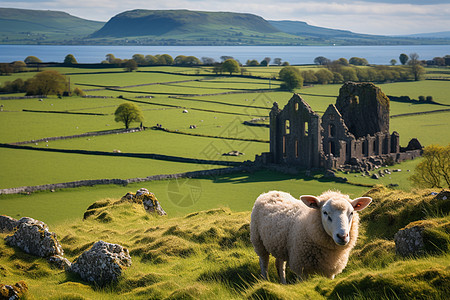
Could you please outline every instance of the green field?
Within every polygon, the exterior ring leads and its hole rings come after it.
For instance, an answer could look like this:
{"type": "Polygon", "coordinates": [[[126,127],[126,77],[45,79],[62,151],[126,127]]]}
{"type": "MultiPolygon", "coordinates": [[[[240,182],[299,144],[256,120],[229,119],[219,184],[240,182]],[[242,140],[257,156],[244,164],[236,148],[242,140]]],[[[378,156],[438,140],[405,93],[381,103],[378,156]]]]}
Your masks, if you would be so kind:
{"type": "MultiPolygon", "coordinates": [[[[344,271],[332,280],[316,275],[300,282],[287,267],[287,285],[279,285],[273,257],[269,264],[269,280],[260,280],[258,258],[253,249],[249,237],[250,206],[235,206],[231,199],[248,187],[245,195],[256,197],[261,191],[261,186],[243,176],[234,176],[229,179],[228,187],[230,200],[221,207],[200,211],[210,199],[217,196],[217,192],[206,193],[195,205],[196,211],[189,214],[178,214],[169,202],[160,201],[171,217],[158,217],[145,212],[142,205],[131,203],[113,204],[118,198],[100,187],[67,191],[66,196],[79,201],[61,201],[57,193],[37,193],[42,197],[33,199],[36,206],[45,207],[54,214],[71,209],[77,212],[77,216],[60,216],[64,221],[53,219],[49,229],[55,232],[64,250],[64,256],[71,262],[99,239],[122,245],[130,251],[132,266],[125,268],[119,282],[102,287],[89,284],[75,275],[51,267],[45,259],[38,258],[6,245],[4,239],[7,233],[0,233],[0,272],[3,282],[10,285],[23,279],[28,286],[28,299],[260,299],[446,299],[450,288],[449,252],[448,215],[433,210],[436,204],[430,190],[419,190],[409,193],[376,187],[367,193],[375,201],[361,213],[361,226],[357,244],[344,271]],[[393,233],[414,220],[418,224],[429,224],[426,233],[432,244],[421,257],[402,257],[396,254],[393,239],[393,233]],[[82,219],[83,211],[75,203],[82,203],[86,206],[99,199],[90,218],[82,219]]],[[[284,177],[277,177],[262,190],[276,185],[296,195],[300,190],[291,188],[300,182],[284,177]]],[[[21,213],[27,213],[27,196],[17,195],[12,199],[23,206],[21,213]]],[[[268,180],[264,174],[257,174],[253,179],[268,180]]],[[[125,188],[115,187],[116,194],[126,193],[125,188]]],[[[164,183],[155,184],[154,189],[158,191],[164,183]]],[[[442,200],[441,208],[448,204],[448,199],[442,200]]],[[[316,192],[312,188],[300,192],[316,192]]],[[[202,180],[202,186],[211,184],[202,180]]]]}
{"type": "MultiPolygon", "coordinates": [[[[123,124],[115,123],[113,114],[117,106],[126,101],[134,101],[144,113],[144,126],[149,127],[159,124],[172,131],[187,134],[179,134],[154,130],[125,134],[118,134],[53,141],[42,141],[28,145],[38,148],[68,149],[112,152],[116,150],[128,153],[146,153],[161,154],[184,158],[235,161],[253,160],[255,155],[268,151],[269,128],[245,126],[243,122],[256,118],[267,117],[274,101],[283,107],[291,97],[291,93],[277,90],[281,82],[267,79],[279,72],[280,67],[266,67],[249,67],[246,71],[265,78],[251,78],[221,75],[213,77],[210,67],[144,67],[135,72],[124,72],[118,68],[104,69],[51,68],[66,74],[70,79],[72,88],[81,87],[88,95],[109,97],[96,98],[65,97],[61,99],[51,96],[45,99],[9,100],[0,100],[3,110],[0,114],[0,142],[9,143],[122,128],[123,124]],[[234,150],[244,152],[243,156],[235,157],[221,155],[234,150]],[[83,115],[79,113],[96,114],[102,115],[83,115]],[[38,112],[27,112],[22,110],[33,110],[38,112]],[[234,141],[226,138],[239,138],[234,141]]],[[[157,174],[167,174],[214,168],[219,166],[134,158],[57,153],[38,151],[1,149],[0,163],[9,171],[0,174],[0,187],[4,188],[72,181],[86,179],[144,177],[157,174]]],[[[390,130],[399,132],[403,147],[414,136],[424,145],[435,144],[446,145],[450,139],[449,112],[432,112],[440,109],[446,109],[450,103],[447,93],[449,86],[448,81],[426,80],[427,81],[390,83],[377,85],[388,95],[399,96],[407,95],[412,99],[422,96],[431,96],[439,104],[422,104],[391,101],[391,123],[390,130]],[[411,114],[431,112],[427,114],[411,114]]],[[[322,114],[330,104],[334,104],[341,85],[316,85],[297,90],[317,113],[322,114]]],[[[406,171],[398,174],[392,174],[393,179],[384,178],[378,181],[368,178],[348,176],[349,181],[366,184],[385,183],[398,183],[400,187],[407,190],[411,188],[406,171]]],[[[27,72],[0,77],[0,82],[30,77],[36,72],[27,72]]],[[[330,183],[320,183],[316,191],[333,187],[330,183]]],[[[414,170],[415,161],[398,168],[414,170]]],[[[304,70],[318,66],[300,66],[304,70]]]]}

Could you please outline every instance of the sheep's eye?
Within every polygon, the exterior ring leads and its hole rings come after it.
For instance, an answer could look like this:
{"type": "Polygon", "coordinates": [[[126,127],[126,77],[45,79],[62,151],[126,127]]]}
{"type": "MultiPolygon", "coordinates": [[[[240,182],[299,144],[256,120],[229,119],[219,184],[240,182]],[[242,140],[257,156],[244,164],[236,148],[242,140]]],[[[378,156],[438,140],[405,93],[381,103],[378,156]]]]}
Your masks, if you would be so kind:
{"type": "Polygon", "coordinates": [[[330,216],[328,216],[328,221],[332,222],[332,220],[330,216]]]}
{"type": "Polygon", "coordinates": [[[323,213],[324,215],[328,215],[328,214],[325,210],[323,213]]]}

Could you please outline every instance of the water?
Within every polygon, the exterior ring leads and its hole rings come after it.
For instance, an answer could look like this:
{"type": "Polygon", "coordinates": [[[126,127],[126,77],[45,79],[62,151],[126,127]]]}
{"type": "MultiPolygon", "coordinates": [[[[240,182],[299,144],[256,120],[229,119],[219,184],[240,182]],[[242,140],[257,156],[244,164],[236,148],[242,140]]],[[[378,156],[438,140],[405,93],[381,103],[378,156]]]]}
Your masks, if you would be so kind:
{"type": "Polygon", "coordinates": [[[153,55],[166,53],[175,58],[177,55],[195,56],[199,58],[210,57],[219,62],[222,55],[231,56],[243,63],[250,59],[261,61],[264,57],[279,58],[292,64],[312,64],[315,57],[320,56],[333,60],[343,57],[348,59],[352,57],[359,57],[366,58],[370,64],[389,64],[391,59],[399,61],[398,57],[402,53],[418,53],[421,60],[429,60],[435,57],[442,57],[450,54],[450,45],[413,45],[391,46],[71,46],[59,45],[55,46],[43,45],[0,45],[0,62],[10,62],[19,60],[23,61],[28,56],[33,55],[45,62],[62,62],[67,54],[73,54],[79,63],[99,63],[104,60],[106,54],[113,53],[117,58],[128,59],[134,54],[153,55]]]}

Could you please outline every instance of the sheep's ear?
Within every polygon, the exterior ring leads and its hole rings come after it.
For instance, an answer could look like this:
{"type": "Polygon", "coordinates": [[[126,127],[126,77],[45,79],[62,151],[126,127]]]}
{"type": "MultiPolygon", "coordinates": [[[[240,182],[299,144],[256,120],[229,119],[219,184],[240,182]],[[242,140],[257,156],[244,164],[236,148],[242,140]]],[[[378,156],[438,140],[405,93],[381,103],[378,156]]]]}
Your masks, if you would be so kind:
{"type": "Polygon", "coordinates": [[[354,210],[359,211],[363,210],[365,208],[371,203],[372,199],[369,197],[359,197],[361,198],[354,199],[351,203],[352,207],[353,205],[354,210]]]}
{"type": "Polygon", "coordinates": [[[319,199],[314,196],[308,195],[302,195],[300,198],[307,206],[311,208],[318,209],[319,207],[319,199]]]}

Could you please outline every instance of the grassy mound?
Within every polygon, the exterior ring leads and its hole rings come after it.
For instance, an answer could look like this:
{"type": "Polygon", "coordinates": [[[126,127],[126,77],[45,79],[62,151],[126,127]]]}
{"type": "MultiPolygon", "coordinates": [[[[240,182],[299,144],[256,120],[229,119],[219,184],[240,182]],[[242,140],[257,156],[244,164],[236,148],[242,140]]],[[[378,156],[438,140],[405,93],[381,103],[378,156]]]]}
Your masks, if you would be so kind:
{"type": "MultiPolygon", "coordinates": [[[[106,199],[92,204],[88,209],[84,220],[60,225],[50,229],[56,233],[68,259],[72,261],[95,242],[101,239],[108,242],[121,244],[129,249],[133,263],[115,285],[99,288],[82,281],[77,277],[52,268],[44,259],[37,258],[7,246],[0,239],[0,276],[2,283],[11,284],[23,280],[29,285],[29,298],[70,299],[222,299],[281,299],[306,298],[317,299],[392,298],[442,299],[450,293],[450,254],[448,245],[450,240],[450,217],[446,199],[438,199],[429,189],[408,193],[377,187],[366,193],[375,200],[361,216],[362,223],[359,241],[344,272],[332,280],[318,276],[299,283],[294,274],[288,272],[288,285],[279,285],[272,258],[269,270],[269,281],[262,281],[259,276],[259,262],[249,239],[250,212],[235,213],[223,208],[197,212],[179,218],[161,217],[146,213],[142,204],[106,199]],[[398,229],[423,223],[431,248],[426,250],[426,255],[416,258],[402,258],[396,255],[393,237],[398,229]],[[430,244],[439,244],[439,252],[430,244]]],[[[2,238],[7,234],[0,234],[2,238]]]]}

